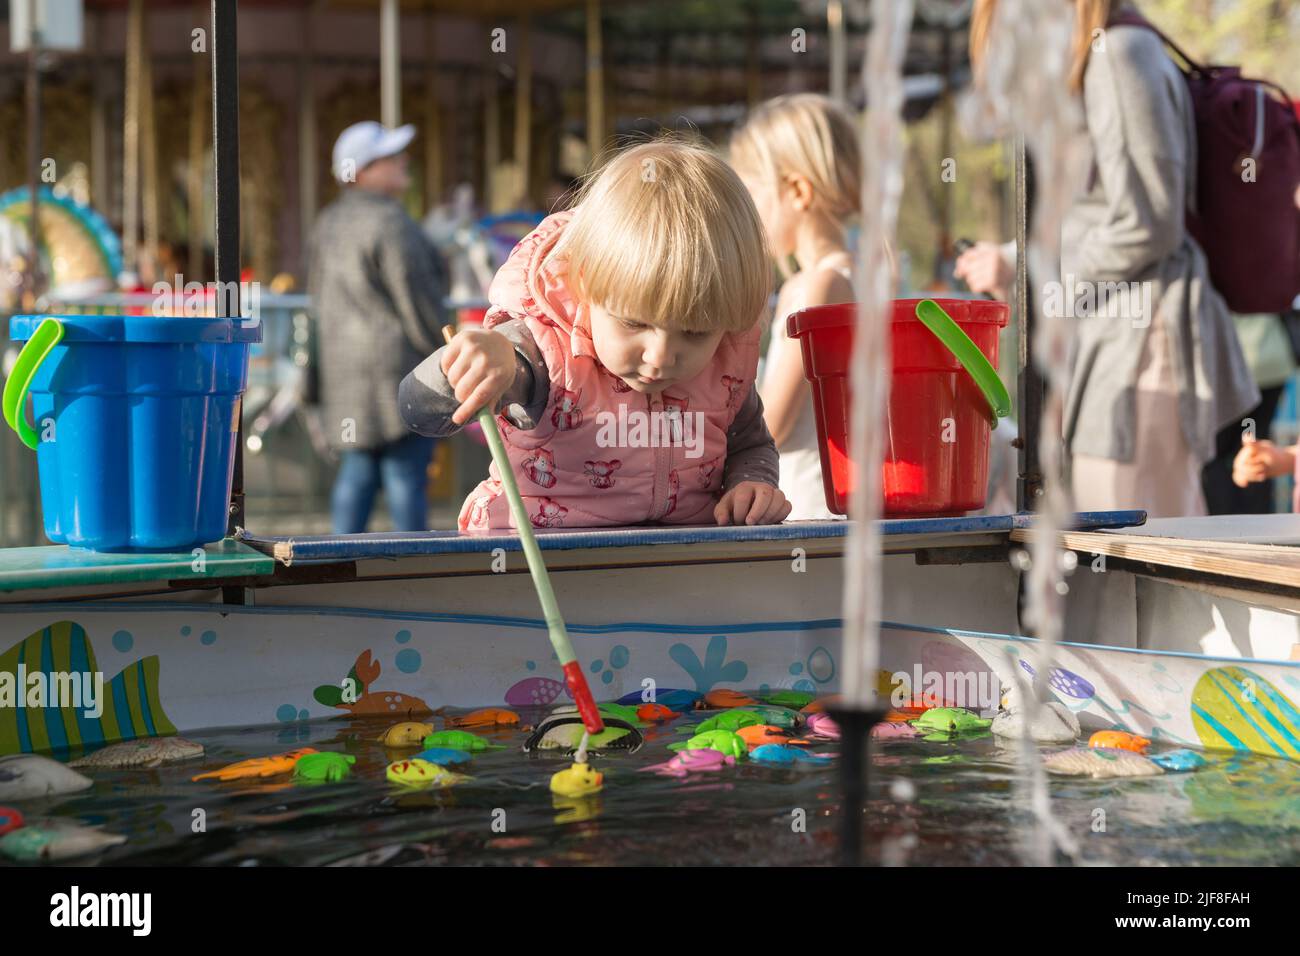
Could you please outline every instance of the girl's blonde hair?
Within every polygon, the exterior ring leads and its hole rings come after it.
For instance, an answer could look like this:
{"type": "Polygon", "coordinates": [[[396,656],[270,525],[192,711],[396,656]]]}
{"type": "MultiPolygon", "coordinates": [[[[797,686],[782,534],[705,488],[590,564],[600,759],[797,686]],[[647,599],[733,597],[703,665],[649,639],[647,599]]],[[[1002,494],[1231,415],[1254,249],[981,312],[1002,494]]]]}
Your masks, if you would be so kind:
{"type": "Polygon", "coordinates": [[[570,285],[580,302],[599,305],[623,317],[673,330],[746,332],[764,312],[772,285],[765,234],[754,203],[736,174],[717,156],[703,148],[667,140],[638,145],[615,156],[583,186],[573,218],[552,256],[565,259],[570,285]]]}
{"type": "MultiPolygon", "coordinates": [[[[1088,61],[1094,36],[1098,30],[1104,30],[1113,10],[1120,0],[1074,0],[1076,18],[1068,83],[1070,91],[1077,94],[1082,92],[1084,76],[1088,61]]],[[[971,21],[969,44],[971,61],[976,71],[980,70],[991,39],[991,30],[997,7],[997,0],[975,0],[971,21]]]]}
{"type": "Polygon", "coordinates": [[[798,175],[807,178],[814,192],[813,206],[842,221],[860,212],[861,201],[862,165],[858,135],[853,118],[844,108],[826,96],[808,93],[779,96],[757,107],[730,141],[731,162],[739,170],[756,176],[778,188],[786,175],[798,175]]]}

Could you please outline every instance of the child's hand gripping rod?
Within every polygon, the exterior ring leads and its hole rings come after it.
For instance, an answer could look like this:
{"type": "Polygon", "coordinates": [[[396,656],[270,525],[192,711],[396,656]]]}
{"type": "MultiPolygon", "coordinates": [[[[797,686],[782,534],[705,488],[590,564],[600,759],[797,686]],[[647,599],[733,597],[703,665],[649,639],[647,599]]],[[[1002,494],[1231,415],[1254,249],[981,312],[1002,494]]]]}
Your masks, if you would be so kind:
{"type": "MultiPolygon", "coordinates": [[[[492,410],[485,406],[476,414],[500,475],[547,625],[550,641],[562,666],[566,684],[589,734],[594,735],[604,731],[604,725],[570,641],[552,589],[548,573],[539,548],[492,410]]],[[[451,326],[444,326],[442,331],[447,343],[451,342],[455,332],[451,326]]]]}

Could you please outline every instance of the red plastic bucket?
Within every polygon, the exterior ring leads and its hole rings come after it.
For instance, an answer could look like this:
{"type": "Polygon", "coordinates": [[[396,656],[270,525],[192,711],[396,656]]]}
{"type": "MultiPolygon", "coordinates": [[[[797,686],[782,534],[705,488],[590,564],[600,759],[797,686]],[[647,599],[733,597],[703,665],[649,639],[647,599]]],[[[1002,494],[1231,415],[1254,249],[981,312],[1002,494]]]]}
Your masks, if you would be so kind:
{"type": "MultiPolygon", "coordinates": [[[[883,475],[884,511],[886,517],[959,515],[985,506],[992,413],[988,401],[958,360],[916,316],[917,299],[894,301],[892,330],[893,376],[886,422],[886,445],[883,475]]],[[[854,477],[847,446],[851,401],[849,384],[853,331],[858,316],[856,303],[818,306],[793,313],[787,318],[787,335],[800,341],[806,375],[812,384],[826,503],[833,512],[846,515],[854,477]]],[[[987,300],[936,299],[996,368],[1000,330],[1008,323],[1009,305],[987,300]]]]}

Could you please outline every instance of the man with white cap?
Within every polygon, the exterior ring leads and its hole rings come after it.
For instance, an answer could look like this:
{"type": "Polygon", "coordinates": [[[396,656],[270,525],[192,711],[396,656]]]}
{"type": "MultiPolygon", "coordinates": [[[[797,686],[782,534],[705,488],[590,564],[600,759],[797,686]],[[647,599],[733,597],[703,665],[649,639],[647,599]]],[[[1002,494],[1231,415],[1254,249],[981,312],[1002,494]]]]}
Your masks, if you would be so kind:
{"type": "Polygon", "coordinates": [[[410,184],[405,150],[415,134],[411,125],[390,129],[370,120],[345,128],[333,148],[333,174],[342,187],[340,197],[319,213],[310,243],[309,287],[318,319],[321,403],[327,435],[342,458],[330,505],[335,533],[364,532],[379,486],[383,487],[395,530],[424,530],[427,526],[427,473],[434,442],[407,429],[397,407],[397,389],[404,376],[440,345],[446,275],[439,258],[399,201],[410,184]]]}

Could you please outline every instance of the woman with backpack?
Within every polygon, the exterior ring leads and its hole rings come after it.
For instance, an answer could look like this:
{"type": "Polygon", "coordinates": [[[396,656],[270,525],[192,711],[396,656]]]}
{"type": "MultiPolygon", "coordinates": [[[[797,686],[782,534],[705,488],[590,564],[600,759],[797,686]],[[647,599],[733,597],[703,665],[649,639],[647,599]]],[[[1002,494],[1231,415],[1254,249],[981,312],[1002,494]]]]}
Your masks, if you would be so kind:
{"type": "MultiPolygon", "coordinates": [[[[1187,83],[1155,32],[1143,26],[1115,23],[1134,16],[1131,5],[1110,0],[1056,0],[1076,7],[1070,89],[1081,98],[1094,160],[1085,189],[1074,200],[1062,225],[1061,281],[1067,314],[1077,317],[1077,337],[1066,402],[1063,437],[1070,456],[1075,507],[1080,511],[1142,508],[1152,517],[1205,514],[1200,466],[1215,456],[1215,433],[1253,408],[1261,398],[1245,364],[1230,314],[1212,286],[1204,253],[1188,232],[1184,211],[1195,195],[1197,146],[1195,120],[1187,83]]],[[[971,57],[978,66],[990,40],[997,0],[977,0],[972,17],[971,57]]]]}

